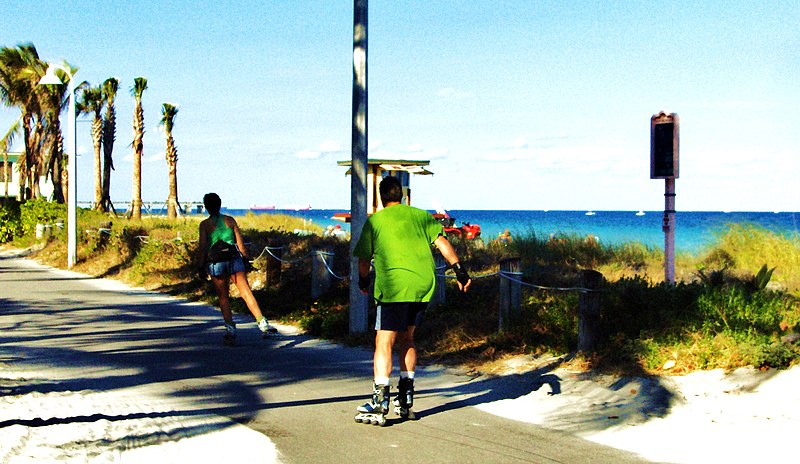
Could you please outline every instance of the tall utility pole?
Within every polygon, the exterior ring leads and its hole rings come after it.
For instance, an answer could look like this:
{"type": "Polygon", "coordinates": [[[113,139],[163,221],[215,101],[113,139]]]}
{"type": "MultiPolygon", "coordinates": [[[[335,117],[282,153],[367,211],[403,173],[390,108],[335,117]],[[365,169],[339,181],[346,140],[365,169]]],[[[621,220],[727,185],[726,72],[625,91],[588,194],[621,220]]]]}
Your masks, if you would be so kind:
{"type": "Polygon", "coordinates": [[[349,330],[351,334],[367,332],[368,326],[368,299],[359,289],[358,258],[353,257],[353,252],[367,218],[367,179],[368,139],[367,135],[368,121],[367,68],[368,20],[368,0],[354,0],[353,65],[352,118],[352,134],[351,143],[352,149],[351,204],[350,278],[350,299],[349,330]]]}

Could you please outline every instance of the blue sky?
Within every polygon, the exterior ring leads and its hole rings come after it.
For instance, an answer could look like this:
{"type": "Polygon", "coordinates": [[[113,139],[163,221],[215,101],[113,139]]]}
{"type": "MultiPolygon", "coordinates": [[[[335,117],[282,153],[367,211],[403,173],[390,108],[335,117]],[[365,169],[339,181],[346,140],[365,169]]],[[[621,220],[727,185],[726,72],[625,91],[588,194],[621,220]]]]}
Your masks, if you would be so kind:
{"type": "MultiPolygon", "coordinates": [[[[435,175],[412,178],[413,204],[425,208],[488,209],[663,210],[664,181],[649,179],[649,118],[662,110],[679,114],[681,125],[680,177],[676,182],[677,210],[800,211],[800,131],[792,118],[800,104],[800,11],[793,1],[660,2],[556,1],[415,1],[375,0],[369,1],[369,157],[429,159],[435,175]]],[[[353,1],[349,0],[310,1],[38,1],[4,0],[0,6],[0,46],[34,42],[43,60],[66,60],[80,68],[76,78],[96,84],[111,76],[121,79],[111,201],[130,200],[133,98],[127,92],[138,75],[149,79],[144,98],[146,130],[143,196],[146,201],[163,201],[168,194],[163,134],[157,126],[163,101],[180,105],[173,132],[178,149],[179,200],[199,200],[206,191],[217,191],[228,208],[270,203],[280,207],[349,208],[349,179],[336,161],[350,158],[350,133],[353,1]]],[[[79,122],[79,201],[92,199],[92,154],[89,122],[79,122]]],[[[6,129],[18,114],[0,107],[0,124],[6,129]]]]}

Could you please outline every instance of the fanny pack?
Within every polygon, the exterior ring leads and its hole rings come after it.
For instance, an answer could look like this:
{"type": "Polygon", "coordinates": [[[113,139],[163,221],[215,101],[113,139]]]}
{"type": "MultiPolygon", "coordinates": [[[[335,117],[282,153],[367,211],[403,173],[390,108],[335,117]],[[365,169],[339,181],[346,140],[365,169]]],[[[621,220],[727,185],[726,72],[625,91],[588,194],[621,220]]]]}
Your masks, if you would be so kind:
{"type": "Polygon", "coordinates": [[[236,246],[223,241],[219,240],[210,247],[207,253],[207,261],[211,263],[227,262],[239,256],[239,252],[236,246]]]}

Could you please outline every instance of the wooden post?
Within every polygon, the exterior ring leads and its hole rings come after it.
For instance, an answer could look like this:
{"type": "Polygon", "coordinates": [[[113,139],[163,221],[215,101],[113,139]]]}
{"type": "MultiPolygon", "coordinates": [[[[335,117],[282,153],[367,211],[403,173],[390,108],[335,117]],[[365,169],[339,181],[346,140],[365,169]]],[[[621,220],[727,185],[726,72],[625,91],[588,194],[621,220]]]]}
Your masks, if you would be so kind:
{"type": "Polygon", "coordinates": [[[602,274],[593,270],[583,270],[581,274],[581,286],[586,290],[581,293],[579,298],[578,317],[578,351],[583,352],[594,352],[599,345],[600,333],[601,299],[601,294],[599,290],[602,286],[604,279],[602,274]]]}
{"type": "Polygon", "coordinates": [[[353,68],[351,138],[351,217],[349,315],[349,332],[353,334],[366,332],[368,328],[368,298],[360,292],[358,285],[358,259],[352,255],[367,218],[367,176],[368,154],[368,88],[367,81],[368,21],[368,0],[354,0],[353,41],[353,68]]]}
{"type": "Polygon", "coordinates": [[[434,307],[438,305],[442,305],[446,303],[446,290],[445,273],[447,264],[445,259],[438,251],[432,256],[434,257],[435,273],[435,287],[433,296],[429,304],[429,307],[434,307]]]}
{"type": "Polygon", "coordinates": [[[499,331],[501,332],[510,327],[510,325],[518,319],[520,310],[521,294],[521,284],[511,280],[507,277],[518,280],[522,278],[521,265],[521,259],[516,257],[501,259],[500,266],[501,273],[499,287],[500,294],[499,299],[499,331]]]}
{"type": "Polygon", "coordinates": [[[282,257],[283,247],[275,246],[273,242],[268,242],[267,246],[268,248],[268,252],[266,258],[266,268],[265,272],[266,284],[267,287],[280,284],[282,265],[281,261],[282,257]]]}
{"type": "Polygon", "coordinates": [[[317,299],[331,288],[331,275],[328,268],[332,263],[334,254],[332,246],[315,248],[313,252],[312,269],[312,298],[317,299]]]}

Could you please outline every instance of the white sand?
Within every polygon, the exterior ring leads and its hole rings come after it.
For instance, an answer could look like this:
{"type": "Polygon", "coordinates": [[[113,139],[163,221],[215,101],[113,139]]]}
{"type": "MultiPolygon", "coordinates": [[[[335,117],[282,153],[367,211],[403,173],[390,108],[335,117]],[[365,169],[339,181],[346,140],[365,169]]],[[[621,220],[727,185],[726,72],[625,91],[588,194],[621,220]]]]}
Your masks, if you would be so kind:
{"type": "Polygon", "coordinates": [[[795,438],[800,431],[800,366],[787,370],[770,370],[762,372],[747,367],[726,375],[722,370],[698,372],[683,376],[665,377],[656,380],[599,378],[587,379],[583,375],[561,370],[551,373],[558,377],[559,394],[552,394],[551,387],[547,384],[523,397],[484,404],[477,407],[490,413],[569,432],[595,442],[634,452],[647,459],[657,462],[688,463],[713,463],[796,462],[795,438]]]}
{"type": "Polygon", "coordinates": [[[28,463],[165,463],[224,463],[236,456],[262,457],[251,462],[279,462],[277,450],[269,438],[227,418],[211,414],[181,415],[179,405],[164,399],[164,394],[151,387],[130,388],[107,391],[31,392],[15,395],[13,390],[34,382],[45,382],[59,377],[62,373],[49,367],[47,373],[14,371],[9,365],[0,364],[0,462],[5,464],[28,463]]]}

